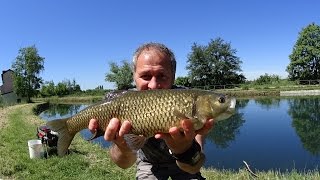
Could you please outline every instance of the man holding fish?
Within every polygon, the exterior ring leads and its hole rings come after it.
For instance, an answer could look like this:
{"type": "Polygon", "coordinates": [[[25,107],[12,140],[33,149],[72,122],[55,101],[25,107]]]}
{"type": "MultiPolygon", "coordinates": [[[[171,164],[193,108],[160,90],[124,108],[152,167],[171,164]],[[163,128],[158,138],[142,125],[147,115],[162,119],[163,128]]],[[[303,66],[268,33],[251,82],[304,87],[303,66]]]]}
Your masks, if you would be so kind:
{"type": "Polygon", "coordinates": [[[195,89],[184,89],[175,87],[173,84],[175,77],[176,62],[172,51],[162,44],[156,43],[148,43],[138,48],[133,58],[134,68],[134,78],[136,85],[138,91],[118,91],[107,94],[105,100],[101,102],[90,106],[71,117],[49,121],[47,122],[47,126],[52,130],[58,133],[57,152],[59,156],[63,156],[67,154],[70,145],[75,135],[83,129],[87,128],[94,133],[93,138],[103,135],[105,140],[113,143],[110,149],[110,154],[112,161],[122,168],[127,168],[132,166],[136,161],[137,167],[136,179],[173,179],[204,179],[199,172],[204,163],[205,157],[203,153],[204,138],[212,127],[214,122],[228,118],[234,113],[235,105],[235,99],[210,91],[195,89]]]}
{"type": "MultiPolygon", "coordinates": [[[[192,121],[186,118],[180,121],[181,128],[175,127],[171,127],[167,133],[156,133],[153,137],[149,138],[142,148],[137,151],[133,151],[126,142],[125,135],[131,132],[132,126],[129,120],[121,121],[116,118],[112,118],[105,128],[104,139],[113,143],[110,149],[110,155],[113,162],[122,168],[126,168],[131,167],[136,161],[137,167],[136,179],[167,179],[170,177],[173,179],[204,179],[200,173],[200,169],[203,165],[206,157],[203,153],[204,139],[206,135],[213,126],[214,120],[208,118],[201,129],[195,130],[192,121]]],[[[136,51],[133,58],[134,76],[137,91],[160,89],[173,89],[178,88],[173,85],[175,79],[176,63],[175,57],[172,51],[162,44],[156,43],[147,43],[139,47],[136,51]]],[[[101,126],[97,119],[91,119],[88,127],[91,132],[95,132],[101,126]]]]}

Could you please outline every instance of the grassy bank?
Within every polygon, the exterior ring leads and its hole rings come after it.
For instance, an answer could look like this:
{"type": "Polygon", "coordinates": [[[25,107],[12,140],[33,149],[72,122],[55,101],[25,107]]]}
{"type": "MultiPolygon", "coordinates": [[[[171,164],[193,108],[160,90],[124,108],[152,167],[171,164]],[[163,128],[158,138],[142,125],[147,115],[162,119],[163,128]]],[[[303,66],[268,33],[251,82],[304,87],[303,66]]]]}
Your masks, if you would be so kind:
{"type": "Polygon", "coordinates": [[[32,98],[33,101],[38,102],[42,102],[59,103],[92,103],[97,102],[101,100],[102,100],[103,96],[77,96],[79,97],[71,96],[61,97],[55,96],[51,96],[53,97],[41,98],[32,98]]]}
{"type": "Polygon", "coordinates": [[[215,90],[215,91],[232,96],[237,97],[245,97],[243,98],[254,97],[273,96],[280,96],[280,92],[282,91],[286,91],[313,90],[319,90],[320,86],[318,85],[300,85],[282,86],[264,85],[257,85],[253,86],[245,86],[241,88],[227,89],[221,89],[215,90]]]}
{"type": "Polygon", "coordinates": [[[1,129],[0,134],[0,165],[0,178],[19,179],[134,179],[134,168],[124,170],[117,167],[111,162],[105,150],[84,140],[77,135],[71,145],[72,154],[62,158],[56,157],[51,157],[47,159],[29,159],[27,140],[36,138],[36,127],[44,123],[37,116],[33,115],[32,110],[33,105],[27,105],[18,107],[8,114],[6,127],[1,129]]]}
{"type": "MultiPolygon", "coordinates": [[[[26,105],[18,105],[8,111],[5,117],[1,117],[2,121],[6,121],[5,125],[0,128],[0,179],[135,179],[135,167],[124,170],[118,167],[112,163],[105,149],[100,148],[100,146],[89,143],[78,136],[74,139],[70,148],[73,153],[62,158],[58,157],[51,157],[47,159],[37,159],[31,160],[28,153],[27,140],[35,138],[36,127],[44,122],[38,116],[34,115],[32,109],[37,104],[28,104],[26,105]]],[[[320,179],[319,171],[304,173],[300,173],[294,172],[282,174],[276,171],[270,171],[268,172],[257,172],[259,179],[320,179]]],[[[237,171],[224,171],[213,169],[201,169],[207,179],[251,179],[250,175],[244,168],[237,171]]],[[[7,107],[0,110],[4,111],[7,107]]]]}

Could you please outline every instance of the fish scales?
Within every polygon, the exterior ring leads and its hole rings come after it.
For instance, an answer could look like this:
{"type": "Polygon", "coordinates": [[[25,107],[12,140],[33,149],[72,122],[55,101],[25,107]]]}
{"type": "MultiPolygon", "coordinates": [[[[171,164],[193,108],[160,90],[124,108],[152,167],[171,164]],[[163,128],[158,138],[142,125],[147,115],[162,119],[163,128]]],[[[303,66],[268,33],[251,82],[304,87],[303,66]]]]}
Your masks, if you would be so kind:
{"type": "MultiPolygon", "coordinates": [[[[193,94],[189,92],[179,93],[168,93],[165,91],[149,91],[145,93],[128,92],[114,101],[112,101],[109,103],[101,104],[101,109],[112,109],[112,112],[107,112],[103,118],[97,118],[102,130],[106,129],[107,122],[113,117],[119,118],[121,121],[128,120],[131,122],[132,128],[132,133],[135,134],[143,135],[147,137],[153,136],[156,132],[168,132],[168,129],[171,127],[180,125],[180,119],[174,115],[174,108],[187,116],[192,115],[188,112],[192,112],[192,103],[193,99],[192,96],[193,94]],[[112,114],[110,116],[106,114],[112,114]]],[[[106,112],[108,110],[103,110],[106,112]]]]}
{"type": "Polygon", "coordinates": [[[67,125],[69,132],[75,133],[87,127],[90,119],[94,118],[98,120],[101,129],[104,130],[110,119],[114,117],[118,118],[123,121],[128,119],[132,124],[132,132],[135,134],[139,134],[147,136],[153,135],[156,132],[167,132],[168,128],[179,125],[179,121],[178,117],[175,117],[173,111],[175,109],[188,116],[192,110],[192,104],[194,93],[188,92],[178,93],[167,93],[164,91],[148,91],[148,93],[142,93],[128,92],[117,99],[108,103],[101,104],[87,108],[74,116],[67,122],[67,125]]]}
{"type": "Polygon", "coordinates": [[[200,129],[208,118],[214,118],[217,116],[226,112],[230,105],[230,99],[224,103],[217,102],[221,97],[226,98],[225,96],[208,91],[198,90],[180,90],[159,90],[137,91],[129,91],[121,94],[104,102],[88,107],[72,117],[67,119],[48,122],[48,126],[53,130],[58,132],[64,140],[60,140],[60,135],[59,137],[58,146],[62,146],[58,152],[59,156],[65,154],[75,134],[83,129],[87,128],[90,120],[94,118],[98,120],[99,130],[103,132],[111,119],[112,118],[117,118],[122,122],[126,120],[130,121],[132,127],[130,133],[137,135],[142,135],[147,138],[150,137],[159,132],[167,133],[170,127],[180,127],[180,122],[182,119],[189,118],[194,120],[194,124],[198,124],[195,129],[200,129]]]}

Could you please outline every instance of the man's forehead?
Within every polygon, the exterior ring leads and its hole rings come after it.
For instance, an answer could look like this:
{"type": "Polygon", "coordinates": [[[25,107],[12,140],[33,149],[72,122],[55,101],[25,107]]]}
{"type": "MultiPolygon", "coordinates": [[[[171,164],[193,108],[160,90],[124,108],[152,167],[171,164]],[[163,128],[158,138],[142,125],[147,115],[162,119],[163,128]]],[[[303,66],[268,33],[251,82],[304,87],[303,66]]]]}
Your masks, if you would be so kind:
{"type": "Polygon", "coordinates": [[[137,64],[140,65],[144,65],[142,66],[149,65],[158,65],[167,66],[171,66],[171,61],[169,57],[165,54],[158,51],[146,51],[141,53],[137,60],[137,64]]]}
{"type": "Polygon", "coordinates": [[[166,73],[170,72],[170,69],[168,67],[161,65],[153,65],[147,64],[145,65],[139,66],[136,71],[141,74],[157,73],[166,73]]]}

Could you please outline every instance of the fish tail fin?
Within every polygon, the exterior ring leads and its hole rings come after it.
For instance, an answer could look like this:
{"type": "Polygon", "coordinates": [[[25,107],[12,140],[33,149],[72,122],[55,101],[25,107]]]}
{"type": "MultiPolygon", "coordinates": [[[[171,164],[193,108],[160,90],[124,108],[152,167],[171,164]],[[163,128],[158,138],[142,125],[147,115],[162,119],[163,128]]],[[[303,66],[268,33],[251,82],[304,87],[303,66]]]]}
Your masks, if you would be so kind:
{"type": "Polygon", "coordinates": [[[63,156],[67,154],[68,150],[69,147],[75,135],[75,134],[69,132],[67,127],[67,123],[68,118],[64,119],[60,119],[47,122],[47,126],[53,131],[57,132],[58,134],[57,152],[59,156],[63,156]]]}

